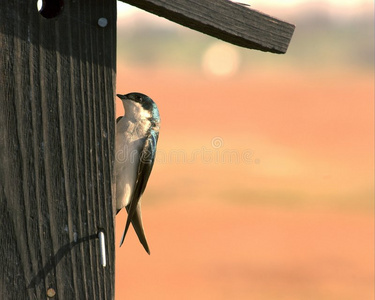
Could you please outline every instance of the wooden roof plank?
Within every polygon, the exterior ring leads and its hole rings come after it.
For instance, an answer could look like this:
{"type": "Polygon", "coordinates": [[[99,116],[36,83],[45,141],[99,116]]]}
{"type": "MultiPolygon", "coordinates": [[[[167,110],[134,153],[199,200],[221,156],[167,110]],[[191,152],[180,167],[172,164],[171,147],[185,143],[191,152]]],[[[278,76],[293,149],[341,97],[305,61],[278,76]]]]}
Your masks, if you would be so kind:
{"type": "Polygon", "coordinates": [[[172,1],[164,0],[120,0],[122,1],[182,25],[228,42],[240,46],[247,48],[276,53],[286,53],[295,28],[295,26],[240,4],[226,0],[176,0],[172,1]]]}

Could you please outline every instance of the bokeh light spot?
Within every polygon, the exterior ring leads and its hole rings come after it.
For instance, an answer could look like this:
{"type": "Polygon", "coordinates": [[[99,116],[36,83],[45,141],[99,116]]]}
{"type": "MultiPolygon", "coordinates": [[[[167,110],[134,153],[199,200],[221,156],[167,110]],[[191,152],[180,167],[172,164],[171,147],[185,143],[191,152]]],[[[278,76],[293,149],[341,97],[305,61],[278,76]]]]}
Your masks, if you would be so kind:
{"type": "Polygon", "coordinates": [[[238,52],[235,47],[230,45],[223,42],[216,42],[209,47],[205,52],[202,58],[202,67],[205,72],[211,75],[220,76],[232,76],[238,71],[240,63],[240,56],[238,52]]]}

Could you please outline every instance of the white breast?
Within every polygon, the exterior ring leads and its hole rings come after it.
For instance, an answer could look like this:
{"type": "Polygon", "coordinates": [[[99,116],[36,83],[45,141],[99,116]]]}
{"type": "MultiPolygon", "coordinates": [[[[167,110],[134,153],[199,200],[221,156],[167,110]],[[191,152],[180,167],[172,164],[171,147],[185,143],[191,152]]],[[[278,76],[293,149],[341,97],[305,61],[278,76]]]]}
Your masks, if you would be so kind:
{"type": "Polygon", "coordinates": [[[118,210],[129,204],[134,188],[137,177],[140,155],[145,143],[145,135],[150,126],[150,122],[147,120],[139,120],[129,119],[126,114],[117,124],[116,128],[115,161],[116,191],[116,209],[118,210]]]}

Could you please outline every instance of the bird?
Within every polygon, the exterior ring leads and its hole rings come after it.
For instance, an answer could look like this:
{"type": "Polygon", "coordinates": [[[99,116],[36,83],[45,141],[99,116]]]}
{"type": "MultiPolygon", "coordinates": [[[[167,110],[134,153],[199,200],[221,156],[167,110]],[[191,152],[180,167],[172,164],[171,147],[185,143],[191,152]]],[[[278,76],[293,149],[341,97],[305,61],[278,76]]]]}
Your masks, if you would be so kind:
{"type": "Polygon", "coordinates": [[[150,254],[149,248],[144,231],[141,213],[141,197],[145,189],[154,164],[159,133],[160,125],[160,117],[158,108],[154,101],[146,95],[137,92],[133,92],[125,95],[116,94],[122,101],[125,112],[124,116],[117,118],[116,123],[115,158],[115,162],[114,166],[116,187],[116,205],[117,213],[125,206],[128,215],[120,246],[122,245],[128,230],[131,222],[140,242],[148,254],[150,254]]]}

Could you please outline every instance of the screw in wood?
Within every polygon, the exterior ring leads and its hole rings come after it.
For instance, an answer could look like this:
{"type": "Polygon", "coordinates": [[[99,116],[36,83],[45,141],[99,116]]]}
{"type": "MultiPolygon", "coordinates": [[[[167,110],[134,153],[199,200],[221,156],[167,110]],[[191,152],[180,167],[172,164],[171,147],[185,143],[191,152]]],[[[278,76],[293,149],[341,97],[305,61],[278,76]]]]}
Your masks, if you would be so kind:
{"type": "Polygon", "coordinates": [[[49,288],[47,291],[47,293],[46,293],[48,298],[53,298],[56,294],[55,290],[53,288],[49,288]]]}
{"type": "Polygon", "coordinates": [[[105,242],[105,236],[104,231],[99,231],[98,234],[99,241],[100,253],[100,261],[102,266],[105,267],[106,267],[106,259],[105,242]]]}
{"type": "Polygon", "coordinates": [[[106,18],[102,17],[103,18],[99,18],[98,21],[98,25],[103,28],[107,26],[108,24],[108,20],[106,18]]]}

